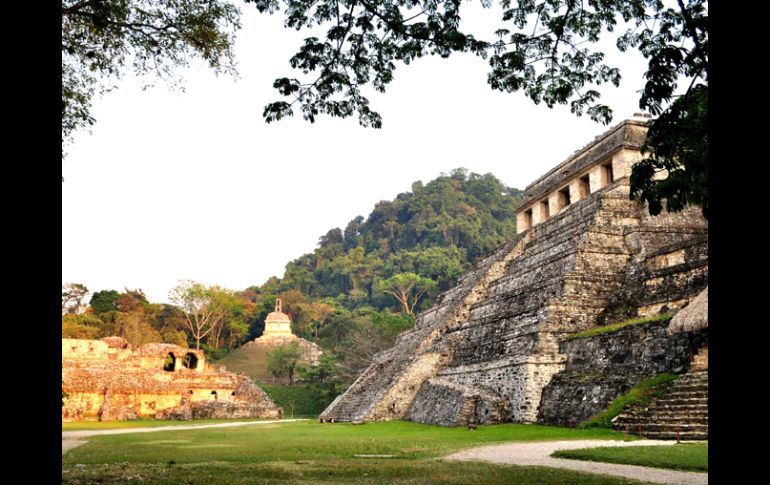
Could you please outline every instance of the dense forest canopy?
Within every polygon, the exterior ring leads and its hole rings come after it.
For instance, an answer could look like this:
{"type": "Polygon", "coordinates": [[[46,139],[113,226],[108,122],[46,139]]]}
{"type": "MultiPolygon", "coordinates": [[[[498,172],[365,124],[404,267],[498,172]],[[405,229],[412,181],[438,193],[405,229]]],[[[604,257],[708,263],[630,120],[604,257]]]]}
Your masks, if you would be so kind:
{"type": "Polygon", "coordinates": [[[515,211],[522,191],[507,187],[492,174],[479,175],[460,168],[445,174],[426,184],[414,182],[410,191],[399,194],[394,200],[378,202],[368,217],[356,216],[343,228],[333,228],[321,237],[315,250],[288,263],[283,278],[272,277],[262,285],[235,292],[190,281],[182,282],[169,293],[174,305],[150,303],[140,290],[105,290],[94,292],[86,302],[88,290],[83,284],[69,284],[62,287],[63,337],[90,338],[119,335],[136,345],[151,342],[166,342],[200,347],[215,359],[262,333],[266,315],[273,311],[276,298],[282,298],[284,311],[291,316],[294,334],[316,341],[326,350],[340,359],[339,373],[346,379],[353,379],[359,370],[366,367],[374,353],[391,346],[397,334],[413,325],[414,315],[431,306],[439,293],[452,287],[477,259],[490,252],[516,234],[515,211]]]}

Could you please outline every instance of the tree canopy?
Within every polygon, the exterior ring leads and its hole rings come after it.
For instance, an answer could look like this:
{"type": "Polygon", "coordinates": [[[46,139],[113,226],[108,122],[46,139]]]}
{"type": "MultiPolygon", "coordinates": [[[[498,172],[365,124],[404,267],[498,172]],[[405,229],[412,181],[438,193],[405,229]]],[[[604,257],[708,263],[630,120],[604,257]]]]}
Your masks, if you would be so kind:
{"type": "MultiPolygon", "coordinates": [[[[380,310],[396,306],[408,313],[429,307],[433,303],[432,293],[415,301],[410,294],[408,309],[388,295],[378,281],[387,280],[399,274],[413,274],[415,278],[426,278],[435,282],[436,290],[445,291],[452,287],[459,277],[469,269],[475,259],[490,252],[516,234],[515,209],[520,199],[521,191],[507,187],[491,174],[479,175],[460,168],[424,184],[418,181],[412,184],[412,191],[401,193],[393,201],[379,201],[367,218],[359,216],[349,221],[344,230],[333,228],[319,238],[318,248],[288,263],[283,279],[262,285],[261,290],[282,295],[292,313],[300,300],[288,292],[297,291],[310,300],[325,299],[351,309],[368,305],[380,310]]],[[[307,331],[299,325],[296,329],[301,334],[307,331]]],[[[303,311],[299,319],[311,313],[303,311]]]]}
{"type": "MultiPolygon", "coordinates": [[[[196,349],[200,349],[201,340],[210,334],[219,335],[226,324],[231,320],[232,312],[238,304],[234,292],[217,286],[207,286],[199,282],[189,280],[181,282],[169,292],[169,300],[180,308],[184,314],[188,329],[196,344],[196,349]]],[[[217,342],[218,338],[212,339],[217,342]]]]}
{"type": "MultiPolygon", "coordinates": [[[[700,204],[707,213],[705,154],[707,139],[701,136],[706,130],[708,75],[708,13],[706,0],[587,0],[500,0],[502,15],[494,38],[480,38],[477,33],[461,31],[461,0],[291,0],[284,9],[286,27],[298,30],[327,28],[325,37],[308,36],[289,64],[306,76],[302,79],[281,76],[273,85],[287,100],[267,104],[263,114],[268,123],[292,115],[297,108],[312,123],[319,114],[346,117],[357,114],[361,126],[382,127],[382,116],[371,108],[361,89],[367,85],[382,93],[394,77],[397,61],[406,64],[427,54],[448,57],[455,52],[469,52],[489,61],[488,83],[494,89],[506,92],[522,91],[537,104],[566,105],[578,116],[586,114],[596,121],[607,124],[612,120],[612,108],[600,102],[599,86],[608,83],[618,86],[622,76],[618,68],[608,64],[598,45],[600,39],[614,34],[618,50],[637,49],[648,62],[639,107],[659,117],[653,124],[646,149],[655,153],[634,170],[632,191],[637,198],[648,201],[652,213],[660,210],[662,199],[668,199],[670,210],[678,210],[682,202],[700,204]],[[687,87],[684,94],[672,103],[676,90],[683,81],[687,87]],[[655,173],[668,173],[670,181],[654,179],[655,173]]],[[[248,0],[264,13],[279,10],[279,0],[248,0]]],[[[481,0],[482,6],[490,8],[493,0],[481,0]]]]}
{"type": "Polygon", "coordinates": [[[61,302],[62,314],[68,313],[71,314],[77,314],[82,310],[83,306],[82,302],[89,292],[88,288],[84,285],[79,283],[68,283],[63,285],[62,286],[62,298],[61,302]]]}
{"type": "Polygon", "coordinates": [[[293,342],[282,344],[269,351],[267,355],[267,367],[269,372],[275,377],[287,376],[289,380],[289,385],[293,384],[295,371],[299,363],[303,356],[302,350],[297,342],[293,342]]]}
{"type": "Polygon", "coordinates": [[[237,7],[223,0],[62,0],[62,155],[75,130],[93,124],[95,120],[90,113],[93,95],[113,89],[115,81],[127,73],[152,76],[163,79],[170,85],[178,85],[179,79],[174,70],[188,65],[190,58],[199,56],[216,72],[234,72],[233,53],[234,32],[240,27],[240,13],[237,7]]]}
{"type": "Polygon", "coordinates": [[[378,288],[381,292],[386,293],[394,297],[401,305],[403,314],[413,315],[415,307],[423,295],[436,287],[436,281],[410,272],[408,273],[399,273],[379,282],[378,288]]]}

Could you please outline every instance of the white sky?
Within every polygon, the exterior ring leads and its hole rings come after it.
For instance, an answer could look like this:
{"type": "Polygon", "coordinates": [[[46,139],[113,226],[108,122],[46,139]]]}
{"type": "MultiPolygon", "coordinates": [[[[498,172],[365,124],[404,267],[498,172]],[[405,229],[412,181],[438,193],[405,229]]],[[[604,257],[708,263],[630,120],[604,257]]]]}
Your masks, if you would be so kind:
{"type": "MultiPolygon", "coordinates": [[[[367,216],[377,201],[392,199],[417,180],[427,182],[460,166],[481,174],[491,172],[509,186],[521,189],[608,128],[570,113],[567,106],[551,109],[533,104],[523,93],[509,94],[493,91],[486,82],[488,63],[471,55],[421,59],[408,66],[399,65],[385,94],[370,94],[371,107],[384,117],[381,131],[359,127],[356,116],[343,120],[320,116],[313,125],[299,115],[268,125],[261,118],[264,105],[282,98],[271,86],[275,78],[300,76],[287,63],[307,33],[284,29],[282,15],[261,15],[245,3],[236,50],[240,79],[215,75],[199,60],[182,72],[186,92],[171,91],[162,83],[143,92],[140,81],[129,79],[95,103],[91,114],[98,120],[91,131],[77,134],[62,168],[62,282],[82,282],[92,291],[141,287],[152,302],[166,302],[168,291],[181,279],[189,278],[238,290],[261,284],[272,275],[282,277],[286,263],[315,248],[319,237],[334,226],[342,228],[357,215],[367,216]]],[[[645,63],[636,52],[619,54],[612,45],[606,51],[611,64],[620,68],[623,79],[620,88],[605,87],[603,101],[614,109],[613,125],[637,111],[645,63]]],[[[464,20],[481,26],[497,15],[474,4],[464,4],[464,20]]]]}

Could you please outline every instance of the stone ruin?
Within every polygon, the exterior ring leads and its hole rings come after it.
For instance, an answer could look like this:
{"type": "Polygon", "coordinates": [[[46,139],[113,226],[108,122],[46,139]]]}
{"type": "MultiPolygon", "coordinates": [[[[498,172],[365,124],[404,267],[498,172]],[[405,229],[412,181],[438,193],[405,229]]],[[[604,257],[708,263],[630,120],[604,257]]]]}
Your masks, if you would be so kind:
{"type": "Polygon", "coordinates": [[[208,363],[203,352],[171,344],[150,343],[133,350],[127,341],[119,337],[108,337],[100,340],[62,339],[62,388],[68,395],[62,408],[62,421],[98,420],[102,421],[123,420],[150,417],[162,419],[282,418],[282,409],[276,406],[267,394],[258,387],[246,376],[229,372],[223,367],[208,363]]]}
{"type": "Polygon", "coordinates": [[[621,331],[568,342],[565,337],[593,327],[681,309],[708,284],[708,226],[697,208],[651,217],[644,206],[629,199],[629,178],[632,165],[641,159],[640,149],[645,139],[649,118],[640,116],[619,123],[527,187],[517,214],[519,234],[482,260],[451,289],[439,296],[435,306],[419,315],[413,328],[400,334],[394,347],[376,355],[370,367],[320,415],[321,421],[409,420],[446,426],[511,422],[566,424],[579,422],[605,408],[611,401],[644,378],[664,372],[685,373],[697,349],[707,343],[704,331],[669,336],[663,323],[628,326],[621,331]]]}

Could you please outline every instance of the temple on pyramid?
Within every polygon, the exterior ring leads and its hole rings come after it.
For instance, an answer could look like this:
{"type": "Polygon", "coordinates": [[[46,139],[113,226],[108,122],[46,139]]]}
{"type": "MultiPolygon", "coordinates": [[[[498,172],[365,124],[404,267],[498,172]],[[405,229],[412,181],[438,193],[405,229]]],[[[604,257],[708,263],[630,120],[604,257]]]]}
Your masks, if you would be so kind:
{"type": "Polygon", "coordinates": [[[291,320],[289,316],[282,311],[282,300],[277,298],[276,302],[275,311],[268,314],[265,320],[265,327],[262,336],[258,339],[283,339],[296,340],[298,337],[291,332],[291,320]]]}

